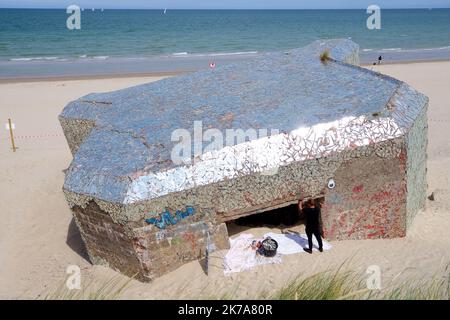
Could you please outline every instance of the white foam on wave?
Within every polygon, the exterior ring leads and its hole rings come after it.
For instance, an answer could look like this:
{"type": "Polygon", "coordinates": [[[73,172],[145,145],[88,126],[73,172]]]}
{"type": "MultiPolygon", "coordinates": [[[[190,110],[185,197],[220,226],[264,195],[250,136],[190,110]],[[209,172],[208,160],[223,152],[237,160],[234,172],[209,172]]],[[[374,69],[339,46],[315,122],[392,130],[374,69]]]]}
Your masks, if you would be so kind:
{"type": "MultiPolygon", "coordinates": [[[[431,48],[426,48],[408,49],[403,49],[397,51],[406,52],[426,52],[431,51],[446,50],[450,49],[450,46],[445,46],[447,47],[431,48]]],[[[384,51],[386,51],[386,49],[381,50],[384,51]]]]}
{"type": "Polygon", "coordinates": [[[10,59],[10,61],[30,61],[34,59],[32,58],[14,58],[10,59]]]}
{"type": "Polygon", "coordinates": [[[25,61],[42,60],[58,60],[61,58],[57,57],[22,57],[20,58],[12,58],[8,60],[13,61],[25,61]]]}
{"type": "Polygon", "coordinates": [[[256,51],[249,51],[247,52],[239,52],[223,53],[213,53],[207,55],[209,56],[223,56],[238,55],[255,54],[259,53],[256,51]]]}
{"type": "Polygon", "coordinates": [[[207,53],[194,53],[190,54],[187,52],[172,53],[172,56],[177,57],[187,57],[185,56],[194,57],[209,57],[228,56],[245,55],[258,54],[258,51],[247,51],[245,52],[227,52],[207,53]]]}
{"type": "Polygon", "coordinates": [[[427,52],[431,51],[448,50],[450,49],[450,46],[442,46],[444,47],[426,48],[415,48],[407,49],[397,48],[393,48],[373,49],[367,48],[360,50],[363,52],[400,52],[404,53],[413,52],[427,52]]]}
{"type": "Polygon", "coordinates": [[[402,51],[402,48],[384,48],[386,49],[381,49],[381,51],[402,51]]]}

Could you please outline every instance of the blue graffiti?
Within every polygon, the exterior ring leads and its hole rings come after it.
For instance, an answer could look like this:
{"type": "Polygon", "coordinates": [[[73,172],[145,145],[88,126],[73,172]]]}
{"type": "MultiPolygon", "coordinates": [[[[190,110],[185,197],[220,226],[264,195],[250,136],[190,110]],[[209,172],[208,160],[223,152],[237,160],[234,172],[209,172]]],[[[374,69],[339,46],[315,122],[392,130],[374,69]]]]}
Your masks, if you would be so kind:
{"type": "Polygon", "coordinates": [[[177,210],[174,216],[167,209],[162,213],[161,214],[159,219],[157,218],[150,218],[145,220],[148,224],[152,224],[156,226],[156,227],[160,229],[165,229],[167,226],[176,224],[180,221],[188,217],[189,216],[194,215],[195,211],[196,210],[192,207],[186,207],[186,211],[177,210]]]}

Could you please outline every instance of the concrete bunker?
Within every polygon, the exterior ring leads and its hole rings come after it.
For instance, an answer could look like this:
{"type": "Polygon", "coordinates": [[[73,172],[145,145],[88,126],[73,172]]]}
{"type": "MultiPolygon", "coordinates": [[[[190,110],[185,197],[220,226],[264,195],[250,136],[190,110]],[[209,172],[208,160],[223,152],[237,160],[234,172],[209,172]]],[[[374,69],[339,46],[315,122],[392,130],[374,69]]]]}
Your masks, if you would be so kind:
{"type": "Polygon", "coordinates": [[[108,93],[93,93],[72,102],[66,106],[59,118],[74,158],[66,174],[63,190],[92,262],[107,266],[143,281],[149,281],[186,263],[204,256],[207,248],[217,250],[229,248],[227,221],[294,204],[303,198],[323,198],[322,215],[324,237],[329,240],[352,239],[393,238],[404,236],[416,213],[423,207],[426,195],[427,98],[401,81],[358,67],[358,46],[350,40],[315,41],[305,48],[265,54],[253,60],[231,64],[108,93]],[[223,131],[229,128],[256,128],[279,129],[279,134],[240,143],[200,155],[195,162],[176,165],[171,160],[171,133],[177,128],[190,128],[195,120],[202,120],[205,126],[223,131]],[[324,50],[330,51],[330,61],[322,63],[319,57],[324,50]]]}

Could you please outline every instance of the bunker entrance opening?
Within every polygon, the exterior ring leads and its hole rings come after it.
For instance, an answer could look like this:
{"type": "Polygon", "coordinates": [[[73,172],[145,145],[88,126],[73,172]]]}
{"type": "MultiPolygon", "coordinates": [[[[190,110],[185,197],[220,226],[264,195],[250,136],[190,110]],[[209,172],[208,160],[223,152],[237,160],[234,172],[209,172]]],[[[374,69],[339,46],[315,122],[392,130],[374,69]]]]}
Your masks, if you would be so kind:
{"type": "MultiPolygon", "coordinates": [[[[226,222],[229,236],[232,236],[248,229],[254,228],[267,227],[271,229],[274,228],[285,230],[290,230],[301,233],[305,233],[305,228],[306,220],[305,216],[298,208],[298,204],[290,202],[285,206],[272,209],[250,215],[226,222]]],[[[324,202],[324,197],[312,199],[319,209],[324,202]]]]}

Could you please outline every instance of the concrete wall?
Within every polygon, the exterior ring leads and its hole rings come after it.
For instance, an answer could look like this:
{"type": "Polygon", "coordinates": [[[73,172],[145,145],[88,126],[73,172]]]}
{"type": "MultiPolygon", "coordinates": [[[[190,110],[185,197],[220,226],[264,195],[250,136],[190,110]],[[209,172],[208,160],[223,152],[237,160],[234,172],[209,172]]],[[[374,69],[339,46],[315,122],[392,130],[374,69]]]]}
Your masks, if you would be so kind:
{"type": "Polygon", "coordinates": [[[202,221],[184,224],[171,227],[164,230],[153,230],[149,228],[141,230],[140,235],[136,237],[133,241],[138,259],[142,264],[142,270],[145,277],[145,282],[173,270],[188,262],[205,258],[206,251],[208,244],[211,251],[220,250],[229,248],[229,243],[227,230],[225,224],[220,224],[215,226],[202,221]],[[208,230],[210,234],[210,238],[208,241],[208,230]]]}
{"type": "Polygon", "coordinates": [[[114,222],[111,217],[94,202],[90,202],[85,208],[77,207],[72,208],[75,221],[79,229],[92,263],[109,267],[131,277],[136,275],[138,279],[143,279],[140,264],[137,258],[131,241],[127,236],[123,226],[114,222]]]}
{"type": "Polygon", "coordinates": [[[155,278],[173,270],[190,261],[205,258],[207,244],[210,250],[225,249],[229,248],[228,234],[225,224],[213,225],[209,222],[202,219],[201,215],[189,217],[186,221],[182,221],[175,225],[171,225],[164,229],[159,229],[142,221],[143,227],[131,231],[129,225],[123,225],[113,221],[109,214],[101,209],[99,205],[92,201],[84,208],[76,206],[72,208],[75,220],[80,230],[91,261],[95,264],[106,266],[141,281],[149,281],[155,278]]]}
{"type": "Polygon", "coordinates": [[[356,158],[342,164],[333,177],[336,187],[326,192],[325,201],[322,211],[322,218],[325,237],[331,240],[354,239],[389,238],[405,236],[406,194],[406,188],[405,163],[406,151],[404,148],[397,156],[389,158],[383,158],[374,153],[368,157],[356,158]]]}
{"type": "Polygon", "coordinates": [[[427,186],[426,174],[427,172],[427,152],[428,138],[427,109],[428,105],[426,105],[415,120],[413,125],[406,137],[407,151],[407,162],[406,166],[407,174],[407,206],[406,225],[409,227],[418,211],[424,207],[426,198],[427,186]]]}
{"type": "Polygon", "coordinates": [[[94,126],[94,121],[90,120],[75,119],[69,118],[64,118],[60,116],[59,119],[62,128],[68,144],[71,151],[72,155],[75,155],[78,150],[80,146],[89,135],[91,131],[94,126]]]}

